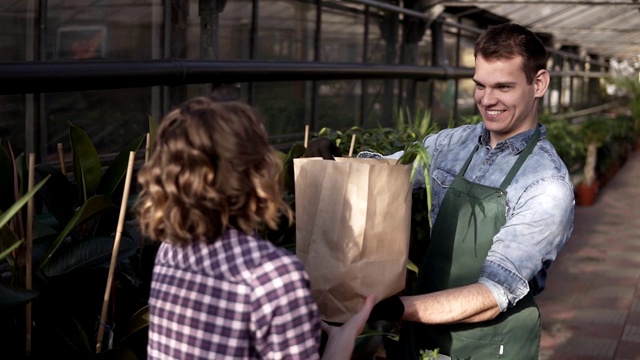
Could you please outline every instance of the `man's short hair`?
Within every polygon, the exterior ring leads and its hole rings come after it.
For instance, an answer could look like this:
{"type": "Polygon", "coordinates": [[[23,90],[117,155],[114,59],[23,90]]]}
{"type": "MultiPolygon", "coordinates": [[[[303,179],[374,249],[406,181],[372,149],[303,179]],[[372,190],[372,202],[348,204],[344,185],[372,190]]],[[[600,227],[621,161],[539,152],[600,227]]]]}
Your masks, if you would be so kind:
{"type": "Polygon", "coordinates": [[[533,82],[538,71],[542,69],[546,69],[548,55],[545,47],[541,40],[532,32],[521,25],[509,23],[493,26],[480,36],[476,42],[474,50],[474,58],[480,56],[488,61],[492,61],[502,59],[509,59],[519,56],[523,58],[522,69],[525,74],[529,85],[533,82]]]}

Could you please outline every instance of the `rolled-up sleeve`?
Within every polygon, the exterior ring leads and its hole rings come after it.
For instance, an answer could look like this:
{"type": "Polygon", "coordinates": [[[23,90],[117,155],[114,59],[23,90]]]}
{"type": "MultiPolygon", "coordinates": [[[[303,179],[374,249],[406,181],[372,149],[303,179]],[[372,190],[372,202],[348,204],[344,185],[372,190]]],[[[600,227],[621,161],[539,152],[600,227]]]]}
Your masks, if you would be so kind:
{"type": "Polygon", "coordinates": [[[544,288],[545,273],[543,270],[556,258],[558,253],[569,237],[573,228],[574,206],[573,188],[562,176],[541,179],[530,185],[516,200],[512,209],[508,209],[506,223],[494,237],[492,246],[482,267],[479,282],[487,286],[494,296],[502,311],[511,306],[524,297],[530,291],[529,282],[535,278],[539,292],[544,288]]]}

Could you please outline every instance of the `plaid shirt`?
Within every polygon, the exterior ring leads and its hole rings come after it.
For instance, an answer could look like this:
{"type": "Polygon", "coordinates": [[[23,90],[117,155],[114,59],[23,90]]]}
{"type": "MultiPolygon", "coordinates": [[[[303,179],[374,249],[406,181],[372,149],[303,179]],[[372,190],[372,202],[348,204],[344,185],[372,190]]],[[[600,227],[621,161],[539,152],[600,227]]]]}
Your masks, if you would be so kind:
{"type": "Polygon", "coordinates": [[[162,243],[156,257],[149,301],[150,305],[148,359],[318,359],[321,329],[317,305],[311,296],[308,277],[301,263],[293,254],[266,241],[234,230],[229,230],[212,244],[199,242],[183,247],[162,243]]]}

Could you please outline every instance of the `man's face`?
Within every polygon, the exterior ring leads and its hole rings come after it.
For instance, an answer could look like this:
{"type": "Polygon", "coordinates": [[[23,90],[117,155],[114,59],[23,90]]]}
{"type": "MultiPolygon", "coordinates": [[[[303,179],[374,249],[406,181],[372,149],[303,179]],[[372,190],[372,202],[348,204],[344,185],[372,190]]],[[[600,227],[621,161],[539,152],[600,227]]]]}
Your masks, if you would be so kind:
{"type": "Polygon", "coordinates": [[[546,71],[540,69],[532,84],[528,84],[525,74],[522,69],[522,57],[518,56],[510,59],[500,59],[492,61],[487,61],[479,55],[475,63],[475,74],[473,79],[476,84],[474,97],[478,108],[483,118],[486,128],[490,131],[491,143],[493,148],[498,142],[535,127],[537,123],[536,99],[544,94],[548,83],[544,82],[544,77],[549,75],[546,71]]]}

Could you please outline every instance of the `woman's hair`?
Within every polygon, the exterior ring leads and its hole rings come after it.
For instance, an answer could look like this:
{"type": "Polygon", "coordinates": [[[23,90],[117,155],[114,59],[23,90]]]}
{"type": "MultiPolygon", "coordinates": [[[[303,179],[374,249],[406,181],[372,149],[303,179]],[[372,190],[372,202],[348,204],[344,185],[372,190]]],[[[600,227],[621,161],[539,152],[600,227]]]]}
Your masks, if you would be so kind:
{"type": "Polygon", "coordinates": [[[521,25],[513,24],[501,24],[503,25],[492,26],[478,38],[474,50],[474,58],[480,56],[488,61],[492,61],[502,59],[510,59],[518,56],[522,57],[522,69],[526,76],[528,84],[532,84],[538,71],[546,68],[547,58],[548,58],[546,48],[540,39],[532,32],[521,25]]]}
{"type": "Polygon", "coordinates": [[[136,207],[142,232],[154,240],[160,240],[177,244],[187,244],[196,239],[206,238],[208,242],[215,241],[229,226],[251,235],[264,222],[268,227],[276,229],[280,215],[288,216],[290,223],[292,219],[291,210],[283,200],[280,176],[282,161],[269,144],[262,118],[252,107],[237,101],[218,101],[205,97],[197,97],[182,104],[165,117],[159,127],[153,153],[139,172],[138,179],[141,189],[136,207]]]}

